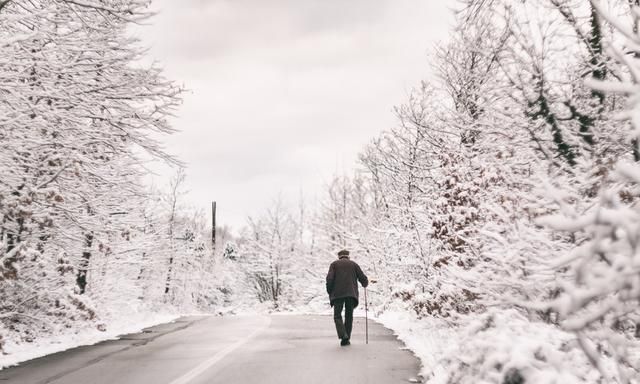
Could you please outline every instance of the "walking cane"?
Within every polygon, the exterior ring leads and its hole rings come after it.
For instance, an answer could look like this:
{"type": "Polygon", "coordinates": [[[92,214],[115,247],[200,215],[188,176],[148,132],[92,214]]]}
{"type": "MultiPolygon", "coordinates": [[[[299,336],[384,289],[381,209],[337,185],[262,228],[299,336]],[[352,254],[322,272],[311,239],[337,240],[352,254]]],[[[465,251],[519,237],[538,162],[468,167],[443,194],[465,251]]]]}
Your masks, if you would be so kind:
{"type": "Polygon", "coordinates": [[[365,328],[366,340],[366,344],[368,344],[368,304],[367,289],[365,286],[364,291],[365,295],[365,328]]]}
{"type": "MultiPolygon", "coordinates": [[[[368,300],[367,289],[368,288],[364,287],[365,307],[365,330],[366,344],[368,344],[368,300]]],[[[370,283],[377,283],[377,279],[372,279],[371,278],[370,283]]]]}

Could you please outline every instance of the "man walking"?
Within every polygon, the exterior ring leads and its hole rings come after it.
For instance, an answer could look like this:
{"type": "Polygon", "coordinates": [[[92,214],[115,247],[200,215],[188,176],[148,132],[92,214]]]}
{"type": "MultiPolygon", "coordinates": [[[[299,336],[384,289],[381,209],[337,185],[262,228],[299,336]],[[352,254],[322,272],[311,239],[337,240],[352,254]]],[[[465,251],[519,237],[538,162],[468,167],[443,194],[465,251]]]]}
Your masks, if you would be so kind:
{"type": "Polygon", "coordinates": [[[349,259],[349,250],[341,250],[338,254],[339,259],[333,262],[330,266],[326,279],[326,288],[330,298],[330,302],[334,309],[334,320],[338,336],[341,340],[340,346],[349,345],[353,321],[353,310],[358,304],[358,280],[362,286],[366,288],[368,284],[368,278],[362,271],[359,265],[349,259]],[[342,317],[342,313],[343,307],[345,312],[344,323],[342,317]]]}

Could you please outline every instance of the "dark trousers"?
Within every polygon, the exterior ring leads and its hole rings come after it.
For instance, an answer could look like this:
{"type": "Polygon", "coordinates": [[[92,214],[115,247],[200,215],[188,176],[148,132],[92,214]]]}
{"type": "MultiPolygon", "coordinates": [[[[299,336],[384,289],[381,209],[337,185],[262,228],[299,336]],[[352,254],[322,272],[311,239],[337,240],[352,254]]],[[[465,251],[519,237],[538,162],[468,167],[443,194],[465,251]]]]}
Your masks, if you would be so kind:
{"type": "Polygon", "coordinates": [[[341,339],[346,338],[350,339],[352,330],[353,318],[353,312],[355,305],[355,299],[351,298],[342,298],[340,299],[335,299],[333,303],[334,305],[334,320],[338,337],[341,339]],[[344,322],[343,323],[342,315],[343,307],[345,312],[344,322]]]}

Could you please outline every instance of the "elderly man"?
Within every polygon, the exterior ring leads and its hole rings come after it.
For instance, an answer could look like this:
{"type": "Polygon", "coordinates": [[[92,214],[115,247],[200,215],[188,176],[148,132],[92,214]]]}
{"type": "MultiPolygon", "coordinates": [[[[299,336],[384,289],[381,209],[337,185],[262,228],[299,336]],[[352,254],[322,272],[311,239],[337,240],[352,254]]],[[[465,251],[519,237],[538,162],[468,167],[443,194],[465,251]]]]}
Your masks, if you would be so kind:
{"type": "Polygon", "coordinates": [[[349,250],[341,250],[338,254],[339,259],[331,263],[326,279],[326,288],[330,298],[330,302],[334,309],[334,320],[338,336],[341,340],[340,346],[350,345],[350,339],[353,321],[353,310],[358,304],[358,280],[362,286],[366,288],[368,284],[368,278],[362,271],[359,265],[349,258],[349,250]],[[343,323],[342,314],[343,307],[345,311],[345,317],[343,323]]]}

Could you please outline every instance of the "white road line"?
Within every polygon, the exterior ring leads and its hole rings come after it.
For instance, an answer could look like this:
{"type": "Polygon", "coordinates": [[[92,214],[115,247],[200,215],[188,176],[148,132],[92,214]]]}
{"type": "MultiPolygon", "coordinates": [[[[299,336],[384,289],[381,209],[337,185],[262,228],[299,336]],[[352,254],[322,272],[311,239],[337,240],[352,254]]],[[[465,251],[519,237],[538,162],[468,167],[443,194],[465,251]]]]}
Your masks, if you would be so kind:
{"type": "Polygon", "coordinates": [[[247,336],[231,345],[223,349],[182,376],[169,383],[170,384],[187,384],[232,352],[247,342],[265,329],[269,327],[271,321],[270,317],[266,317],[267,320],[260,326],[247,336]]]}

